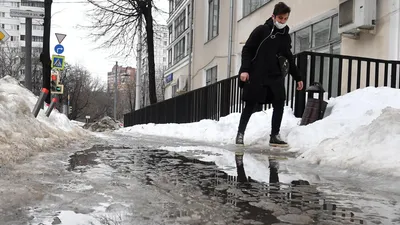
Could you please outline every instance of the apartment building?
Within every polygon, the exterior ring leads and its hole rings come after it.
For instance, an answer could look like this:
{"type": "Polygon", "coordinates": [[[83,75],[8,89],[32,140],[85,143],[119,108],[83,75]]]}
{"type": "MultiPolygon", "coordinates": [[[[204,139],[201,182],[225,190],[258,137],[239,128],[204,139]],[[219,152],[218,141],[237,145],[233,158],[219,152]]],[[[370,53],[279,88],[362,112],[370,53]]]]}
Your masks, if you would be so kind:
{"type": "MultiPolygon", "coordinates": [[[[286,0],[285,2],[293,9],[288,22],[292,39],[292,49],[295,54],[304,51],[310,51],[366,57],[396,60],[400,60],[400,1],[396,0],[379,1],[375,0],[286,0]],[[342,14],[339,18],[339,10],[342,14]]],[[[272,14],[274,6],[279,0],[234,0],[231,8],[230,0],[206,0],[202,1],[195,1],[193,25],[194,29],[192,75],[192,89],[200,88],[231,76],[237,75],[240,67],[242,47],[252,30],[257,26],[264,23],[272,14]],[[229,67],[229,40],[232,41],[231,67],[229,67]],[[229,32],[230,18],[233,20],[231,36],[229,32]],[[232,17],[229,10],[233,10],[232,17]]]]}
{"type": "Polygon", "coordinates": [[[164,74],[165,84],[165,98],[168,99],[188,90],[188,80],[189,70],[191,66],[191,56],[192,56],[190,48],[193,36],[189,30],[192,16],[192,0],[169,0],[169,17],[167,21],[168,33],[167,59],[168,63],[167,69],[164,74]]]}
{"type": "MultiPolygon", "coordinates": [[[[14,48],[21,52],[21,55],[18,57],[21,62],[23,62],[25,49],[25,18],[11,17],[10,14],[10,10],[13,9],[27,10],[44,12],[44,0],[35,0],[31,1],[25,0],[2,0],[0,3],[0,25],[11,37],[4,43],[0,44],[0,47],[9,48],[14,48]]],[[[41,53],[43,44],[43,19],[32,19],[32,53],[33,57],[37,56],[41,53]]],[[[21,69],[22,81],[24,78],[24,69],[21,69]]]]}
{"type": "Polygon", "coordinates": [[[127,67],[114,65],[111,71],[107,73],[107,92],[110,93],[114,93],[115,76],[117,75],[117,87],[118,91],[123,91],[127,89],[128,88],[135,88],[134,82],[136,77],[136,68],[131,67],[127,67]],[[132,83],[131,85],[129,84],[132,83]]]}
{"type": "MultiPolygon", "coordinates": [[[[155,25],[153,29],[154,29],[154,50],[155,70],[156,86],[157,100],[160,101],[164,100],[164,91],[165,89],[164,74],[167,69],[168,64],[167,59],[168,33],[168,27],[164,25],[155,25]]],[[[146,35],[142,35],[142,40],[140,41],[142,53],[141,64],[141,73],[140,77],[141,85],[141,92],[140,107],[144,107],[150,105],[148,79],[148,52],[146,39],[146,35]]]]}

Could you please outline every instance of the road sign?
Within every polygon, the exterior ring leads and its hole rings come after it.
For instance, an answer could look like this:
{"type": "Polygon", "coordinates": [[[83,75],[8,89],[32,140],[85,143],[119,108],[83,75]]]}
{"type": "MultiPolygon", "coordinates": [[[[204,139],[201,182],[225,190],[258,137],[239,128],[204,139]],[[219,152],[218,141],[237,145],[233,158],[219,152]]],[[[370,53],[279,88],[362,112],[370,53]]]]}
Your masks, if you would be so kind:
{"type": "Polygon", "coordinates": [[[3,29],[0,27],[0,41],[4,41],[3,42],[9,39],[10,35],[3,29]]]}
{"type": "Polygon", "coordinates": [[[52,68],[58,70],[62,70],[64,69],[65,61],[65,56],[56,55],[52,55],[52,68]]]}
{"type": "Polygon", "coordinates": [[[60,45],[61,43],[65,38],[66,36],[66,34],[55,33],[57,39],[59,43],[60,45]]]}
{"type": "Polygon", "coordinates": [[[64,52],[64,48],[61,44],[57,44],[54,49],[54,51],[58,54],[62,54],[64,52]]]}
{"type": "Polygon", "coordinates": [[[17,17],[32,18],[43,19],[44,17],[44,12],[37,11],[25,10],[14,9],[10,9],[10,16],[13,17],[17,17]]]}

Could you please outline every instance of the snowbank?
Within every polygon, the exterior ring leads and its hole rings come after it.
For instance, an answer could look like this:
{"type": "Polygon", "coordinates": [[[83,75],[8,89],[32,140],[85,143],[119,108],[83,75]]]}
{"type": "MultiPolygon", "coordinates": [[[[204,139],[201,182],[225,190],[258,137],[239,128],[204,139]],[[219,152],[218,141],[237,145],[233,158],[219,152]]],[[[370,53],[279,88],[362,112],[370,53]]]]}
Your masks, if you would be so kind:
{"type": "Polygon", "coordinates": [[[346,135],[341,136],[323,141],[318,147],[310,149],[303,153],[299,158],[318,164],[323,164],[332,165],[343,168],[351,168],[355,170],[367,171],[373,173],[382,173],[400,176],[400,157],[398,157],[398,146],[400,146],[400,109],[390,107],[384,108],[382,114],[375,119],[368,125],[360,126],[353,131],[346,135]]]}
{"type": "Polygon", "coordinates": [[[121,128],[120,123],[121,122],[117,121],[110,117],[106,116],[107,117],[104,117],[100,120],[96,122],[92,123],[85,124],[83,127],[85,129],[96,132],[101,132],[108,131],[117,130],[121,128]]]}
{"type": "Polygon", "coordinates": [[[31,92],[19,84],[17,80],[9,76],[0,79],[0,165],[12,163],[25,158],[39,151],[47,150],[51,148],[57,148],[66,144],[75,138],[85,136],[85,133],[79,128],[71,123],[67,117],[54,109],[49,118],[45,116],[45,109],[40,111],[37,119],[33,116],[32,111],[38,98],[31,92]]]}
{"type": "Polygon", "coordinates": [[[316,122],[307,126],[298,126],[291,130],[287,137],[287,139],[293,147],[299,148],[303,151],[317,146],[323,141],[331,138],[344,137],[350,134],[358,128],[364,125],[368,125],[381,114],[383,109],[387,107],[400,108],[400,90],[386,87],[381,87],[377,88],[373,87],[369,87],[354,91],[342,96],[328,100],[328,107],[331,111],[330,115],[326,115],[324,119],[316,122]]]}
{"type": "MultiPolygon", "coordinates": [[[[398,157],[395,151],[400,141],[399,135],[400,131],[399,125],[400,113],[400,90],[386,87],[369,87],[354,91],[345,95],[329,100],[327,112],[324,119],[306,126],[299,126],[300,119],[294,117],[291,109],[287,107],[285,111],[281,131],[282,138],[287,140],[291,146],[291,150],[301,154],[298,158],[315,163],[334,165],[345,168],[359,169],[370,172],[382,172],[400,176],[400,169],[398,157]]],[[[217,121],[207,120],[189,124],[169,124],[157,125],[153,124],[139,125],[122,129],[118,132],[129,132],[134,135],[145,134],[158,135],[224,144],[233,144],[236,135],[240,114],[234,113],[217,121]]],[[[268,145],[269,138],[272,110],[264,112],[254,113],[249,122],[245,137],[245,144],[253,144],[268,145]]]]}
{"type": "MultiPolygon", "coordinates": [[[[154,124],[138,125],[121,129],[119,132],[152,135],[157,135],[167,137],[171,137],[215,143],[228,144],[233,144],[236,137],[237,129],[240,117],[240,113],[234,113],[222,118],[218,121],[210,120],[203,120],[195,123],[179,124],[154,124]]],[[[268,111],[254,113],[250,119],[246,132],[245,137],[246,144],[261,144],[269,141],[269,133],[270,133],[272,110],[266,110],[268,111]]],[[[286,107],[284,113],[282,125],[282,134],[286,134],[291,129],[299,124],[300,119],[294,117],[292,110],[288,107],[286,107]]]]}

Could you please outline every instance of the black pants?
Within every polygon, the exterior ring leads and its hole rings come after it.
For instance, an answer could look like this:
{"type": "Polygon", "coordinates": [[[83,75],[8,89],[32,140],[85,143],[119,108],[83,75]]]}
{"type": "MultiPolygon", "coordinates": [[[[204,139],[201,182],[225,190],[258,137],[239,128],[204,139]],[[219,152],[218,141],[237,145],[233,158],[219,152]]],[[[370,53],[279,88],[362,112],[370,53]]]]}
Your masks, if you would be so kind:
{"type": "MultiPolygon", "coordinates": [[[[271,124],[272,125],[271,130],[271,135],[277,135],[279,134],[282,120],[284,108],[284,100],[282,101],[274,101],[272,102],[273,112],[271,124]]],[[[244,134],[248,123],[250,119],[251,116],[255,110],[257,105],[259,105],[255,102],[246,102],[245,107],[241,115],[240,121],[239,123],[238,132],[242,133],[244,134]]]]}

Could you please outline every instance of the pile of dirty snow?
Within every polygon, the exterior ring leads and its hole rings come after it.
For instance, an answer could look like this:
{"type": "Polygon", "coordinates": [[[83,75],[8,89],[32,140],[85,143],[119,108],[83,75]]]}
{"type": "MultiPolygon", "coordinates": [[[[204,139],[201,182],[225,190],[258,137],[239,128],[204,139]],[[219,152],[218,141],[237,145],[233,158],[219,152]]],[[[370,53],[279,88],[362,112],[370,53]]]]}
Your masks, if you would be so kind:
{"type": "Polygon", "coordinates": [[[24,87],[16,80],[9,76],[0,79],[0,165],[12,163],[25,158],[37,152],[52,149],[56,149],[79,137],[85,136],[85,133],[79,128],[71,124],[68,118],[54,109],[49,117],[45,116],[46,107],[38,113],[37,119],[33,116],[32,111],[37,101],[38,97],[24,87]]]}
{"type": "Polygon", "coordinates": [[[85,124],[83,127],[85,129],[96,132],[102,132],[106,131],[119,130],[117,129],[121,128],[120,123],[119,121],[113,119],[113,118],[107,116],[105,117],[104,117],[100,120],[96,122],[92,123],[85,124]]]}

